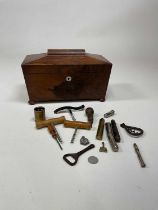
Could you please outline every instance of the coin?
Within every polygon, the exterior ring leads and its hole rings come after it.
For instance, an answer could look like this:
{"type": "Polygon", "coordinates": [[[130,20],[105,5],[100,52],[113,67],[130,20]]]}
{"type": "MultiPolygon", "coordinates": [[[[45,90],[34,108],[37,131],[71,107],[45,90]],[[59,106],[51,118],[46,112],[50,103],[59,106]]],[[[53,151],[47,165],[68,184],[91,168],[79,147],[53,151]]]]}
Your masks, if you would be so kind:
{"type": "Polygon", "coordinates": [[[88,156],[88,162],[92,164],[97,164],[99,160],[98,158],[94,156],[90,156],[89,158],[88,156]]]}

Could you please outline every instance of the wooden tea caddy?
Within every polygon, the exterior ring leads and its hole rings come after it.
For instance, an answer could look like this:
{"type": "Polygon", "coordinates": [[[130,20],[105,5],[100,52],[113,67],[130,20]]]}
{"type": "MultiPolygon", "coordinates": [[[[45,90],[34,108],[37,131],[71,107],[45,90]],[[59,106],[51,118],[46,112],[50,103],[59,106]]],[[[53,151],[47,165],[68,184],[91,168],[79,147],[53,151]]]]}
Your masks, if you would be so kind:
{"type": "Polygon", "coordinates": [[[22,68],[27,89],[29,98],[29,104],[33,104],[41,102],[66,101],[93,100],[105,101],[105,97],[110,75],[112,66],[112,64],[102,56],[94,54],[86,53],[84,49],[49,49],[46,53],[30,55],[27,55],[22,64],[22,68]]]}

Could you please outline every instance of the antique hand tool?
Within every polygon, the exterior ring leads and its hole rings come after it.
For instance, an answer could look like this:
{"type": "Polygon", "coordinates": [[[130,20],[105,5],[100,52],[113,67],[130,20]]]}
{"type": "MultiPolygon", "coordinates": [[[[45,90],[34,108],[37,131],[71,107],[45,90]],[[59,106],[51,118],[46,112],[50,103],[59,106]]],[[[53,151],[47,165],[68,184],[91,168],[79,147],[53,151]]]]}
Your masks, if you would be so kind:
{"type": "Polygon", "coordinates": [[[35,121],[41,121],[45,120],[45,108],[41,106],[39,107],[35,107],[34,109],[35,121]]]}
{"type": "Polygon", "coordinates": [[[54,132],[55,130],[56,136],[57,138],[60,143],[64,143],[63,142],[54,124],[52,124],[53,126],[54,132]]]}
{"type": "Polygon", "coordinates": [[[74,120],[76,120],[72,112],[72,110],[76,110],[80,111],[84,109],[84,107],[86,106],[82,105],[78,107],[66,106],[61,107],[55,110],[54,111],[55,114],[59,113],[63,112],[61,113],[65,112],[69,112],[70,116],[71,114],[72,120],[76,121],[74,120]]]}
{"type": "Polygon", "coordinates": [[[113,110],[110,111],[104,114],[104,118],[108,118],[114,115],[115,111],[113,110]]]}
{"type": "Polygon", "coordinates": [[[59,146],[61,150],[63,150],[62,146],[61,146],[59,141],[60,141],[58,137],[58,135],[55,128],[53,124],[49,124],[48,127],[48,129],[53,138],[55,139],[59,146]]]}
{"type": "Polygon", "coordinates": [[[74,121],[65,120],[64,123],[64,127],[71,128],[86,129],[88,130],[91,129],[91,124],[88,122],[74,121]]]}
{"type": "Polygon", "coordinates": [[[53,125],[59,124],[63,124],[65,120],[65,118],[63,115],[62,117],[47,119],[48,120],[35,121],[36,125],[36,128],[39,129],[45,127],[46,127],[51,123],[55,124],[53,125]]]}
{"type": "Polygon", "coordinates": [[[115,141],[114,137],[113,136],[111,125],[111,123],[105,123],[107,134],[109,141],[110,144],[113,151],[116,152],[120,149],[119,148],[116,142],[115,141]]]}
{"type": "Polygon", "coordinates": [[[96,137],[96,139],[101,140],[102,140],[103,136],[104,127],[105,121],[102,117],[99,121],[97,132],[96,137]]]}
{"type": "Polygon", "coordinates": [[[129,126],[127,125],[124,124],[126,123],[123,123],[119,125],[126,130],[128,134],[129,134],[134,137],[138,137],[142,135],[143,135],[144,132],[141,128],[129,126]]]}
{"type": "Polygon", "coordinates": [[[77,133],[78,127],[76,127],[71,139],[71,142],[69,143],[74,143],[75,138],[77,133]]]}
{"type": "Polygon", "coordinates": [[[146,167],[146,164],[145,164],[140,152],[138,147],[136,143],[134,143],[133,146],[134,148],[140,163],[141,167],[146,167]]]}
{"type": "Polygon", "coordinates": [[[120,135],[116,124],[115,120],[111,120],[111,126],[114,138],[116,142],[120,142],[120,135]]]}
{"type": "Polygon", "coordinates": [[[99,152],[107,152],[107,148],[105,147],[104,142],[102,142],[102,146],[100,147],[99,152]]]}
{"type": "Polygon", "coordinates": [[[89,146],[82,150],[76,153],[72,153],[66,154],[63,156],[63,158],[68,164],[72,166],[76,165],[77,162],[79,157],[84,153],[91,149],[95,147],[95,145],[94,144],[90,144],[89,146]],[[68,158],[74,159],[74,160],[72,163],[68,158]]]}
{"type": "Polygon", "coordinates": [[[86,108],[85,112],[87,116],[88,120],[88,122],[92,123],[91,124],[91,128],[93,123],[93,118],[94,112],[93,108],[89,107],[87,108],[86,108]]]}

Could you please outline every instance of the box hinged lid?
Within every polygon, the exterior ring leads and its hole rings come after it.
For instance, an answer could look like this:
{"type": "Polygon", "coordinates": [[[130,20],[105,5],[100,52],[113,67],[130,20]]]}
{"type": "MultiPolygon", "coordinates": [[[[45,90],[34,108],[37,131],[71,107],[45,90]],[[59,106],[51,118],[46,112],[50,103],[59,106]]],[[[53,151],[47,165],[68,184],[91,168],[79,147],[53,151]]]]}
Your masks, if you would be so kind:
{"type": "Polygon", "coordinates": [[[22,64],[22,68],[23,66],[32,65],[111,65],[111,63],[106,59],[103,56],[94,54],[86,53],[84,49],[48,49],[47,53],[28,55],[27,55],[22,64]]]}

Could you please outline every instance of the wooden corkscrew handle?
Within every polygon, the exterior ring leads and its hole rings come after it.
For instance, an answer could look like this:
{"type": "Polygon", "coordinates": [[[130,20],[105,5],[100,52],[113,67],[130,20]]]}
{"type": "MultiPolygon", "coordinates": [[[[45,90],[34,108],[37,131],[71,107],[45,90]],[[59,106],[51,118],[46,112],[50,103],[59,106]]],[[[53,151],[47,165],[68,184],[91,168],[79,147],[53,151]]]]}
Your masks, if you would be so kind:
{"type": "Polygon", "coordinates": [[[86,129],[88,130],[91,129],[91,123],[88,122],[74,121],[65,120],[64,123],[64,127],[71,128],[86,129]]]}

